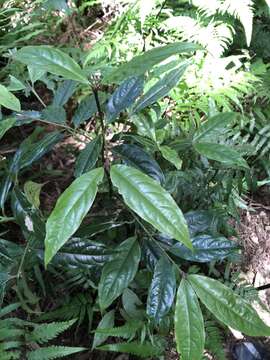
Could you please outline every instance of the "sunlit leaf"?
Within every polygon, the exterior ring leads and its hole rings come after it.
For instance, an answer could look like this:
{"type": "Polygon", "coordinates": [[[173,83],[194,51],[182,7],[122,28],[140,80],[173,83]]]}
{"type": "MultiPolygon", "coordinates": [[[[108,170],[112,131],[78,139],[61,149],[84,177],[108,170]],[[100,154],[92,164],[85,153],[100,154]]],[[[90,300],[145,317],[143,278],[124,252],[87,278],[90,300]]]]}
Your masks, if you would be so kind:
{"type": "Polygon", "coordinates": [[[104,173],[103,167],[102,168],[94,169],[78,178],[70,185],[58,199],[55,207],[49,217],[46,224],[45,253],[45,265],[47,265],[52,258],[57,252],[76,231],[79,227],[83,219],[90,209],[95,198],[98,184],[102,181],[104,173]]]}
{"type": "Polygon", "coordinates": [[[175,334],[177,347],[177,351],[181,354],[181,359],[186,360],[201,360],[203,354],[205,338],[204,323],[202,314],[196,294],[186,279],[182,279],[177,294],[175,313],[175,334]]]}
{"type": "Polygon", "coordinates": [[[181,211],[169,193],[164,190],[157,182],[137,169],[123,165],[114,165],[111,169],[111,178],[114,185],[122,195],[126,204],[143,219],[148,222],[158,230],[179,241],[185,244],[187,247],[192,248],[192,245],[189,236],[187,225],[183,215],[181,211]]]}
{"type": "Polygon", "coordinates": [[[208,309],[217,319],[226,325],[231,327],[249,336],[270,336],[270,329],[260,318],[252,306],[241,297],[235,293],[229,288],[217,280],[201,275],[189,275],[188,280],[191,284],[199,298],[208,309]]]}
{"type": "Polygon", "coordinates": [[[0,84],[0,105],[4,106],[6,108],[16,111],[20,111],[21,109],[20,101],[4,86],[0,84]]]}

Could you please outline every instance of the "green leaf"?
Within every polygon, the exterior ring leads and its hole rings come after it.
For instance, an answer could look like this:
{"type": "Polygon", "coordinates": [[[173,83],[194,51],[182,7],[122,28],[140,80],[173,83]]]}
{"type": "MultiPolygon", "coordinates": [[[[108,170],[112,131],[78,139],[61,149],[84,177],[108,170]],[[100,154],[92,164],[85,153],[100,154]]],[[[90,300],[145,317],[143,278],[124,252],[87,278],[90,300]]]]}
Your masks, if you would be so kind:
{"type": "Polygon", "coordinates": [[[147,358],[151,358],[156,357],[162,355],[164,349],[161,348],[149,342],[144,342],[143,344],[139,342],[130,342],[128,343],[120,343],[103,345],[103,346],[96,348],[99,350],[109,351],[123,353],[127,353],[135,355],[140,357],[147,358]]]}
{"type": "Polygon", "coordinates": [[[104,174],[103,168],[98,168],[87,173],[76,179],[64,192],[59,198],[54,209],[48,219],[46,225],[45,252],[45,265],[47,265],[52,258],[57,252],[76,231],[79,227],[83,219],[90,209],[95,198],[98,184],[102,181],[104,174]]]}
{"type": "MultiPolygon", "coordinates": [[[[102,266],[106,263],[112,260],[115,254],[113,250],[100,243],[92,241],[88,239],[82,238],[72,238],[59,250],[51,261],[52,265],[61,266],[72,269],[76,268],[87,269],[91,268],[91,266],[102,266]]],[[[43,251],[40,249],[38,253],[43,260],[43,251]]]]}
{"type": "Polygon", "coordinates": [[[221,260],[236,252],[236,249],[238,249],[237,243],[233,241],[229,240],[222,236],[216,236],[208,235],[202,234],[204,235],[199,235],[191,239],[193,246],[193,251],[190,250],[178,243],[169,249],[171,253],[179,257],[189,261],[202,262],[200,263],[209,262],[215,260],[221,260]]]}
{"type": "Polygon", "coordinates": [[[116,255],[115,259],[111,261],[104,266],[99,284],[98,295],[99,293],[99,301],[101,309],[105,309],[119,296],[120,296],[134,278],[136,274],[138,267],[140,259],[141,253],[139,245],[136,238],[129,238],[120,245],[117,250],[121,254],[116,255]]]}
{"type": "MultiPolygon", "coordinates": [[[[100,330],[106,328],[110,328],[114,326],[115,311],[113,310],[111,310],[111,311],[105,314],[101,320],[98,325],[97,330],[100,330]]],[[[99,346],[106,341],[109,336],[109,335],[97,333],[95,333],[94,340],[93,339],[92,349],[94,349],[98,346],[99,346]]]]}
{"type": "Polygon", "coordinates": [[[192,245],[189,236],[187,225],[183,215],[181,211],[169,193],[164,190],[157,182],[138,170],[124,165],[114,165],[111,169],[111,178],[114,185],[122,195],[126,204],[143,219],[148,222],[158,230],[163,233],[183,243],[188,247],[192,249],[192,245]]]}
{"type": "Polygon", "coordinates": [[[142,92],[143,88],[144,81],[143,77],[130,77],[120,84],[119,86],[110,98],[107,105],[107,112],[106,110],[107,118],[107,122],[111,122],[116,119],[117,116],[124,110],[133,104],[134,102],[142,92]]]}
{"type": "Polygon", "coordinates": [[[177,294],[175,313],[175,335],[178,353],[181,353],[181,360],[201,360],[203,354],[205,339],[204,323],[202,314],[196,294],[186,279],[182,279],[177,294]]]}
{"type": "Polygon", "coordinates": [[[7,88],[10,91],[15,91],[24,90],[26,87],[22,82],[12,75],[9,75],[10,82],[7,88]]]}
{"type": "Polygon", "coordinates": [[[10,109],[14,111],[20,111],[21,109],[20,101],[4,86],[0,84],[0,105],[4,106],[6,108],[10,109]]]}
{"type": "Polygon", "coordinates": [[[20,164],[20,169],[30,166],[41,158],[47,153],[52,150],[55,144],[59,142],[63,137],[63,135],[59,132],[57,131],[46,134],[40,141],[31,143],[29,144],[25,142],[25,143],[21,145],[22,151],[22,158],[20,164]]]}
{"type": "Polygon", "coordinates": [[[138,76],[143,75],[146,71],[150,70],[153,66],[165,60],[171,56],[177,54],[193,52],[200,48],[197,44],[189,43],[176,42],[171,44],[160,47],[155,48],[145,52],[141,55],[135,57],[130,61],[121,65],[111,73],[103,80],[106,82],[119,82],[125,79],[130,76],[138,76]]]}
{"type": "Polygon", "coordinates": [[[142,96],[133,108],[133,112],[137,112],[154,103],[168,94],[177,84],[180,80],[187,68],[189,64],[184,62],[179,68],[173,70],[168,73],[152,87],[147,91],[147,93],[142,96]]]}
{"type": "Polygon", "coordinates": [[[1,139],[9,129],[13,127],[16,122],[16,119],[14,118],[7,118],[9,119],[1,120],[0,123],[0,141],[1,139]]]}
{"type": "Polygon", "coordinates": [[[151,318],[158,324],[162,319],[168,312],[170,309],[174,300],[175,291],[176,285],[176,280],[174,270],[172,265],[164,255],[157,263],[155,267],[154,273],[151,285],[148,292],[147,305],[147,315],[151,318]]]}
{"type": "Polygon", "coordinates": [[[60,84],[60,85],[55,93],[52,105],[60,107],[65,105],[70,98],[72,96],[76,89],[76,82],[72,80],[67,80],[60,84]]]}
{"type": "Polygon", "coordinates": [[[75,112],[72,120],[73,124],[77,127],[83,123],[88,120],[98,111],[95,99],[96,98],[92,95],[84,98],[79,105],[75,112]]]}
{"type": "Polygon", "coordinates": [[[41,111],[41,118],[46,121],[55,124],[65,124],[66,122],[66,113],[65,109],[61,106],[56,106],[52,104],[52,105],[47,106],[46,108],[41,111]]]}
{"type": "Polygon", "coordinates": [[[24,189],[25,195],[30,204],[31,204],[36,208],[38,209],[40,205],[40,193],[42,188],[44,184],[34,183],[36,182],[31,181],[27,181],[24,185],[24,189]]]}
{"type": "Polygon", "coordinates": [[[130,144],[122,144],[113,148],[113,152],[122,157],[127,163],[129,165],[139,169],[160,183],[163,183],[165,179],[162,171],[158,163],[145,151],[140,147],[136,145],[130,144]]]}
{"type": "Polygon", "coordinates": [[[27,67],[29,75],[30,80],[33,85],[36,81],[41,79],[46,72],[47,71],[42,68],[34,65],[28,65],[27,67]]]}
{"type": "Polygon", "coordinates": [[[236,294],[229,288],[218,281],[205,276],[197,275],[189,275],[188,279],[201,301],[216,318],[223,323],[249,336],[270,336],[270,329],[260,318],[257,313],[250,304],[246,302],[243,298],[236,294]]]}
{"type": "Polygon", "coordinates": [[[128,289],[125,289],[122,295],[122,300],[123,308],[128,316],[129,318],[139,320],[139,319],[143,320],[145,316],[145,312],[143,309],[143,304],[137,295],[131,289],[127,288],[128,289]]]}
{"type": "Polygon", "coordinates": [[[163,157],[173,165],[179,170],[181,169],[182,165],[182,161],[179,156],[176,150],[173,149],[168,146],[162,145],[164,146],[160,146],[159,148],[163,157]]]}
{"type": "Polygon", "coordinates": [[[31,351],[27,353],[27,359],[30,360],[50,360],[57,359],[73,354],[83,351],[87,350],[86,348],[74,347],[57,346],[51,345],[52,346],[39,348],[38,349],[31,351]]]}
{"type": "Polygon", "coordinates": [[[95,165],[97,161],[102,148],[102,137],[99,135],[89,143],[87,145],[80,153],[76,161],[75,166],[75,177],[79,177],[80,176],[84,173],[91,170],[95,165]]]}
{"type": "Polygon", "coordinates": [[[217,161],[227,166],[234,166],[246,168],[249,168],[247,163],[237,151],[230,147],[225,145],[212,143],[195,143],[194,146],[195,150],[202,155],[208,158],[209,159],[217,161]]]}
{"type": "Polygon", "coordinates": [[[203,122],[193,136],[193,142],[197,142],[201,141],[206,142],[211,142],[216,140],[219,135],[224,134],[224,130],[235,118],[237,114],[235,113],[220,113],[210,118],[205,122],[203,122]]]}
{"type": "Polygon", "coordinates": [[[74,80],[82,83],[89,84],[87,78],[82,70],[78,64],[69,56],[65,53],[58,49],[48,46],[27,46],[22,48],[15,54],[14,58],[19,61],[27,65],[39,67],[55,75],[63,76],[66,79],[74,80]]]}

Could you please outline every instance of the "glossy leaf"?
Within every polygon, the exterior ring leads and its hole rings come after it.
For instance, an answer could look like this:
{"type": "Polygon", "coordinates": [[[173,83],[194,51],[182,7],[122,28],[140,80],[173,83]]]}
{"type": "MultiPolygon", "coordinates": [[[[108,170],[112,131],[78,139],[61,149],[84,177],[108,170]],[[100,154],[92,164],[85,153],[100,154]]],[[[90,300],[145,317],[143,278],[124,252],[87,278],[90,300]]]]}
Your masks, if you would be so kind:
{"type": "Polygon", "coordinates": [[[186,70],[188,66],[188,63],[184,63],[178,68],[173,70],[168,73],[152,87],[141,97],[133,108],[133,112],[138,112],[150,105],[151,105],[168,94],[177,84],[180,80],[186,70]]]}
{"type": "Polygon", "coordinates": [[[193,247],[193,252],[180,244],[175,244],[170,250],[171,253],[179,257],[189,261],[202,262],[200,263],[209,262],[215,260],[221,260],[235,253],[238,248],[237,243],[233,241],[229,240],[222,236],[215,236],[202,234],[195,237],[191,239],[193,247]]]}
{"type": "Polygon", "coordinates": [[[224,131],[229,124],[235,119],[237,114],[235,113],[222,113],[215,115],[207,120],[206,122],[203,122],[193,136],[193,142],[211,142],[216,140],[218,136],[224,133],[224,131]]]}
{"type": "Polygon", "coordinates": [[[214,234],[218,233],[219,227],[219,219],[216,212],[212,212],[207,210],[193,210],[195,211],[190,211],[184,215],[187,222],[191,238],[192,237],[194,237],[199,234],[205,234],[210,233],[210,234],[214,233],[214,234]]]}
{"type": "MultiPolygon", "coordinates": [[[[60,266],[64,266],[72,269],[77,268],[88,269],[93,266],[101,266],[108,262],[112,260],[116,252],[108,248],[101,243],[95,242],[85,238],[72,238],[59,250],[51,261],[52,265],[60,266]]],[[[43,256],[43,251],[39,251],[39,255],[43,256]]]]}
{"type": "Polygon", "coordinates": [[[157,263],[154,273],[151,285],[148,292],[147,305],[147,315],[151,318],[157,323],[159,323],[163,317],[167,314],[171,307],[174,300],[175,291],[176,285],[176,280],[174,270],[172,265],[168,259],[163,255],[157,263]]]}
{"type": "MultiPolygon", "coordinates": [[[[85,122],[91,118],[97,111],[97,107],[94,95],[90,95],[90,96],[85,97],[80,103],[74,114],[72,121],[75,126],[77,127],[85,122]]],[[[99,93],[99,101],[101,105],[106,101],[107,95],[104,93],[99,93]]]]}
{"type": "Polygon", "coordinates": [[[110,98],[107,104],[107,112],[106,110],[107,118],[107,122],[111,122],[117,118],[117,117],[122,111],[131,106],[141,93],[142,94],[144,81],[143,77],[130,77],[120,84],[119,86],[110,98]]]}
{"type": "Polygon", "coordinates": [[[13,75],[9,75],[10,82],[7,88],[10,91],[15,91],[24,90],[26,87],[23,82],[19,80],[15,77],[13,75]]]}
{"type": "Polygon", "coordinates": [[[83,175],[74,181],[64,192],[58,199],[55,207],[49,217],[46,224],[45,253],[45,265],[47,265],[52,258],[57,252],[78,229],[83,219],[90,209],[97,193],[97,186],[102,181],[104,174],[104,170],[101,168],[97,168],[83,175]]]}
{"type": "Polygon", "coordinates": [[[57,131],[46,134],[41,140],[37,142],[31,143],[24,148],[22,147],[23,152],[22,157],[20,164],[20,169],[22,169],[29,166],[33,163],[37,161],[41,158],[53,148],[55,144],[59,142],[63,137],[63,135],[57,131]]]}
{"type": "Polygon", "coordinates": [[[79,177],[80,176],[86,172],[91,170],[95,165],[97,161],[102,148],[102,136],[98,136],[89,143],[87,145],[80,153],[76,161],[75,166],[75,177],[79,177]]]}
{"type": "Polygon", "coordinates": [[[197,45],[192,43],[186,43],[177,42],[152,49],[143,53],[143,54],[135,57],[130,61],[121,65],[104,79],[105,82],[119,82],[125,79],[130,76],[139,76],[143,74],[150,69],[155,65],[165,60],[171,56],[176,54],[193,52],[201,48],[197,45]]]}
{"type": "Polygon", "coordinates": [[[1,105],[8,109],[16,111],[20,111],[21,109],[20,101],[16,98],[16,96],[11,93],[6,87],[0,84],[0,105],[1,105]]]}
{"type": "Polygon", "coordinates": [[[39,214],[38,210],[32,208],[32,204],[28,200],[23,192],[19,188],[15,187],[11,195],[11,204],[12,212],[16,222],[20,226],[26,238],[30,235],[34,235],[36,240],[43,245],[45,236],[45,225],[39,214]]]}
{"type": "Polygon", "coordinates": [[[7,174],[3,177],[0,186],[0,207],[3,211],[4,205],[7,199],[8,195],[13,183],[16,179],[18,171],[19,171],[22,154],[22,152],[20,148],[16,151],[16,152],[12,159],[10,161],[8,170],[7,174]]]}
{"type": "MultiPolygon", "coordinates": [[[[116,311],[112,310],[111,311],[105,314],[99,323],[97,329],[101,329],[112,328],[114,325],[115,312],[116,311]]],[[[95,347],[99,346],[107,340],[108,336],[108,335],[105,334],[95,333],[94,340],[93,339],[92,349],[97,348],[95,347]]]]}
{"type": "Polygon", "coordinates": [[[7,118],[9,119],[1,120],[0,123],[0,141],[1,139],[5,134],[8,130],[14,126],[16,122],[16,119],[14,118],[7,118]]]}
{"type": "Polygon", "coordinates": [[[270,336],[270,328],[262,321],[253,307],[242,298],[220,282],[214,279],[200,275],[188,275],[188,281],[190,282],[196,293],[202,302],[215,317],[224,324],[233,328],[249,336],[270,336]]]}
{"type": "Polygon", "coordinates": [[[140,147],[136,145],[130,144],[123,144],[113,148],[113,152],[122,157],[127,163],[129,165],[139,169],[160,183],[164,183],[164,175],[158,163],[145,151],[140,147]]]}
{"type": "Polygon", "coordinates": [[[28,46],[24,47],[17,51],[15,55],[15,59],[27,65],[33,65],[41,68],[53,74],[57,75],[62,76],[66,79],[74,80],[82,83],[89,84],[87,78],[84,73],[80,67],[70,56],[58,49],[49,46],[45,46],[28,46]]]}
{"type": "Polygon", "coordinates": [[[201,360],[203,354],[205,339],[205,334],[203,317],[197,297],[194,291],[188,281],[182,278],[177,294],[175,313],[175,335],[178,353],[181,354],[181,360],[201,360]]]}
{"type": "Polygon", "coordinates": [[[187,247],[192,248],[192,245],[189,236],[187,225],[183,215],[181,211],[169,193],[164,190],[158,183],[138,170],[124,165],[114,165],[111,169],[111,178],[114,185],[122,195],[126,204],[143,219],[148,222],[158,230],[163,233],[185,244],[187,247]]]}
{"type": "Polygon", "coordinates": [[[194,146],[196,151],[209,159],[217,161],[227,166],[235,166],[239,167],[248,168],[248,164],[247,163],[237,151],[227,145],[211,143],[195,143],[194,146]]]}
{"type": "Polygon", "coordinates": [[[176,150],[173,149],[168,146],[162,145],[164,146],[160,146],[159,148],[163,157],[173,165],[179,170],[181,169],[182,165],[182,161],[179,156],[176,150]]]}
{"type": "Polygon", "coordinates": [[[116,255],[115,259],[106,264],[103,269],[100,282],[98,291],[99,297],[99,302],[101,309],[105,309],[119,296],[120,296],[134,278],[136,274],[138,267],[140,259],[141,253],[139,245],[136,238],[129,238],[120,245],[117,250],[121,254],[116,255]]]}
{"type": "Polygon", "coordinates": [[[76,86],[77,85],[75,81],[71,80],[67,80],[60,84],[60,85],[55,93],[53,101],[53,106],[64,106],[73,94],[75,92],[76,86]]]}
{"type": "Polygon", "coordinates": [[[139,319],[143,320],[145,316],[145,312],[143,309],[143,304],[142,302],[136,294],[131,289],[127,288],[128,289],[125,289],[122,295],[122,300],[123,308],[128,316],[129,318],[138,320],[139,319]]]}

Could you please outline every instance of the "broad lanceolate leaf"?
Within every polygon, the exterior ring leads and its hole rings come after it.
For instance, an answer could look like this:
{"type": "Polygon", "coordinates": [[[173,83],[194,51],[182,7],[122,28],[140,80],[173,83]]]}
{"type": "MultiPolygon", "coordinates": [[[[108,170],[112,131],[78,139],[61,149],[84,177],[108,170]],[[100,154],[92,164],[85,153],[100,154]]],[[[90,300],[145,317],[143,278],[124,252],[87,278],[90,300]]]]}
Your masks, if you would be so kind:
{"type": "Polygon", "coordinates": [[[135,57],[130,61],[121,65],[104,79],[105,82],[119,82],[125,79],[130,76],[138,76],[143,74],[150,69],[155,65],[163,61],[171,56],[176,54],[193,52],[201,48],[197,45],[192,43],[185,43],[177,42],[171,44],[149,50],[141,55],[135,57]]]}
{"type": "Polygon", "coordinates": [[[142,93],[143,89],[144,80],[142,76],[140,77],[131,77],[127,79],[122,83],[120,85],[113,94],[110,98],[107,105],[107,122],[111,122],[116,119],[119,114],[124,110],[132,105],[139,95],[142,93]]]}
{"type": "Polygon", "coordinates": [[[53,148],[53,146],[57,143],[62,139],[63,135],[57,131],[46,134],[41,140],[37,142],[31,143],[24,148],[22,146],[22,158],[20,164],[20,169],[22,169],[28,166],[29,166],[36,161],[37,161],[53,148]]]}
{"type": "Polygon", "coordinates": [[[201,360],[203,354],[205,339],[204,323],[202,314],[196,294],[186,279],[182,279],[177,294],[175,313],[175,334],[178,354],[180,352],[182,360],[201,360]]]}
{"type": "Polygon", "coordinates": [[[79,227],[83,219],[91,207],[97,192],[97,186],[102,181],[104,174],[104,170],[101,168],[97,168],[83,175],[74,181],[64,192],[59,198],[54,209],[48,219],[46,225],[45,252],[45,265],[47,265],[52,258],[57,252],[75,232],[79,227]]]}
{"type": "Polygon", "coordinates": [[[9,119],[1,120],[0,123],[0,141],[1,139],[9,129],[13,127],[16,122],[16,119],[14,118],[7,118],[9,119]]]}
{"type": "MultiPolygon", "coordinates": [[[[113,328],[114,324],[115,312],[116,311],[112,310],[111,311],[105,314],[99,323],[97,329],[113,328]]],[[[97,348],[95,347],[99,346],[107,340],[108,336],[108,335],[105,334],[95,333],[94,340],[93,339],[92,349],[97,348]]]]}
{"type": "Polygon", "coordinates": [[[66,112],[63,106],[56,106],[52,104],[43,109],[41,113],[41,119],[54,124],[65,124],[66,122],[66,112]]]}
{"type": "Polygon", "coordinates": [[[91,96],[88,96],[84,99],[82,101],[79,105],[74,114],[72,121],[76,127],[77,127],[82,124],[86,121],[90,119],[97,111],[97,107],[94,95],[89,95],[91,96]]]}
{"type": "Polygon", "coordinates": [[[119,155],[126,161],[128,165],[130,165],[139,169],[160,183],[163,183],[165,179],[163,172],[160,167],[158,163],[145,151],[140,147],[136,145],[130,144],[123,144],[113,148],[113,152],[119,155]]]}
{"type": "MultiPolygon", "coordinates": [[[[94,266],[102,266],[106,263],[112,260],[115,255],[115,252],[104,245],[100,243],[92,241],[88,239],[84,238],[72,238],[58,251],[52,260],[52,264],[58,266],[65,266],[65,268],[77,268],[88,269],[94,266]]],[[[39,255],[42,257],[44,252],[39,251],[39,255]]]]}
{"type": "Polygon", "coordinates": [[[102,136],[98,136],[89,143],[87,145],[80,153],[76,161],[75,168],[75,177],[79,177],[80,176],[84,173],[91,170],[95,165],[98,159],[98,157],[101,151],[102,145],[102,136]]]}
{"type": "Polygon", "coordinates": [[[234,253],[238,247],[236,242],[229,240],[222,236],[217,236],[207,235],[198,235],[192,239],[193,251],[189,250],[184,246],[178,243],[173,246],[170,250],[170,252],[177,256],[186,260],[198,262],[209,262],[213,260],[220,260],[225,258],[234,253]]]}
{"type": "Polygon", "coordinates": [[[84,73],[80,67],[71,57],[60,50],[49,46],[26,46],[19,50],[15,55],[15,59],[27,65],[33,65],[37,67],[41,67],[45,70],[53,74],[57,75],[62,76],[66,79],[74,80],[82,83],[89,84],[87,78],[84,73]]]}
{"type": "Polygon", "coordinates": [[[231,327],[249,336],[270,336],[270,329],[260,318],[251,305],[246,302],[243,298],[236,294],[229,288],[218,281],[208,277],[199,275],[189,275],[188,280],[191,284],[200,299],[208,309],[219,320],[226,325],[231,327]]]}
{"type": "Polygon", "coordinates": [[[21,110],[20,101],[4,86],[0,84],[0,105],[4,106],[4,107],[15,111],[19,111],[21,110]]]}
{"type": "Polygon", "coordinates": [[[235,113],[220,113],[210,118],[205,122],[203,122],[195,133],[193,137],[193,142],[208,142],[216,141],[218,136],[224,133],[224,129],[234,120],[237,114],[235,113]]]}
{"type": "Polygon", "coordinates": [[[152,104],[165,96],[176,86],[180,79],[183,75],[188,66],[188,63],[183,63],[180,67],[171,71],[167,74],[152,87],[141,97],[133,109],[133,112],[137,112],[152,104]]]}
{"type": "Polygon", "coordinates": [[[237,151],[230,147],[226,145],[219,144],[207,142],[208,143],[195,143],[194,146],[196,151],[202,155],[212,160],[214,160],[222,163],[227,166],[236,166],[245,168],[249,168],[247,163],[237,151]]]}
{"type": "Polygon", "coordinates": [[[44,184],[41,184],[31,181],[32,180],[28,181],[24,184],[24,189],[25,195],[30,204],[34,206],[34,207],[38,209],[40,205],[40,193],[42,188],[44,184]]]}
{"type": "Polygon", "coordinates": [[[148,292],[147,307],[147,313],[149,317],[153,319],[157,323],[168,313],[174,300],[175,290],[176,286],[176,282],[174,270],[172,265],[168,259],[164,256],[160,258],[160,259],[156,265],[152,281],[151,286],[148,292]]]}
{"type": "Polygon", "coordinates": [[[76,82],[72,80],[66,80],[59,86],[55,94],[53,101],[53,105],[56,106],[64,106],[73,94],[76,88],[76,82]]]}
{"type": "Polygon", "coordinates": [[[163,233],[183,243],[188,247],[192,249],[192,244],[190,240],[187,225],[183,215],[181,211],[169,193],[164,190],[156,181],[134,168],[123,165],[114,165],[111,169],[111,178],[113,183],[122,195],[126,204],[143,219],[148,222],[158,230],[163,233]]]}
{"type": "Polygon", "coordinates": [[[115,259],[106,264],[103,269],[100,282],[98,291],[99,295],[99,301],[101,309],[106,309],[128,286],[135,276],[137,271],[140,259],[141,253],[139,245],[136,238],[129,238],[116,249],[121,253],[116,255],[115,259]]]}

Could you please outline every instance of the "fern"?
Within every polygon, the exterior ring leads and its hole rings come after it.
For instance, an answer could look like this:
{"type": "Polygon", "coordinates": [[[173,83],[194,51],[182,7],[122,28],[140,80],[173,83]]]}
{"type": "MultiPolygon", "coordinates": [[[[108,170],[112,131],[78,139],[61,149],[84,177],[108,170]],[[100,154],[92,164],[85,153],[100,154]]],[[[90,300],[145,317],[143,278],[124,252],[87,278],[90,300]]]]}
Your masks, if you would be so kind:
{"type": "Polygon", "coordinates": [[[220,329],[217,325],[216,321],[209,320],[205,322],[206,340],[205,348],[210,352],[212,356],[219,360],[224,360],[226,359],[224,349],[224,337],[221,330],[220,329]]]}
{"type": "Polygon", "coordinates": [[[254,8],[253,7],[253,0],[243,0],[239,1],[231,0],[194,0],[193,4],[199,8],[205,16],[212,16],[218,13],[223,14],[227,14],[237,19],[241,22],[244,27],[247,45],[249,46],[251,41],[253,25],[254,8]]]}
{"type": "Polygon", "coordinates": [[[138,342],[132,342],[128,343],[125,343],[109,344],[101,346],[96,349],[101,350],[116,352],[126,353],[130,354],[144,358],[149,358],[159,356],[161,356],[164,350],[164,348],[156,344],[154,345],[149,342],[146,342],[142,344],[138,342]]]}
{"type": "Polygon", "coordinates": [[[230,25],[223,22],[211,20],[206,26],[201,19],[198,20],[188,16],[178,16],[176,17],[172,17],[166,20],[162,25],[168,30],[176,30],[181,36],[183,40],[187,40],[196,42],[200,44],[207,49],[210,54],[216,57],[221,56],[231,42],[233,38],[233,29],[230,25]]]}
{"type": "Polygon", "coordinates": [[[45,347],[32,351],[27,354],[27,359],[30,360],[51,360],[60,358],[73,354],[86,350],[85,348],[81,348],[77,347],[73,348],[74,347],[55,346],[51,346],[49,347],[45,347]]]}
{"type": "Polygon", "coordinates": [[[28,335],[27,340],[41,344],[45,343],[53,339],[59,335],[70,327],[75,323],[77,319],[74,319],[69,321],[63,322],[55,322],[46,324],[36,325],[34,326],[34,330],[28,335]]]}
{"type": "Polygon", "coordinates": [[[128,322],[124,325],[120,327],[110,328],[107,329],[105,328],[95,330],[95,333],[102,334],[109,336],[116,337],[120,337],[125,339],[129,339],[133,338],[136,334],[137,331],[142,327],[143,323],[139,321],[131,321],[129,322],[128,322]]]}

